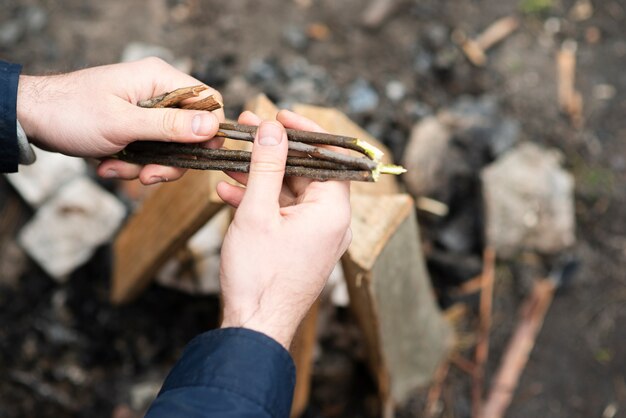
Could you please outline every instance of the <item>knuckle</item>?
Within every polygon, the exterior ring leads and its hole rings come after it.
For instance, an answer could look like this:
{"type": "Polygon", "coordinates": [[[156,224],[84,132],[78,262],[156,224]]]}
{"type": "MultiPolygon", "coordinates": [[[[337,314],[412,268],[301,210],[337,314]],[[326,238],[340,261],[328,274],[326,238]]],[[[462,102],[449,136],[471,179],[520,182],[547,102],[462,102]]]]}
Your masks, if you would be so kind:
{"type": "Polygon", "coordinates": [[[262,159],[257,159],[251,162],[250,171],[257,173],[275,174],[284,172],[285,167],[281,162],[276,160],[262,159]]]}
{"type": "Polygon", "coordinates": [[[154,56],[150,56],[150,57],[145,58],[142,60],[146,65],[157,68],[161,68],[168,65],[164,60],[158,57],[154,56]]]}
{"type": "Polygon", "coordinates": [[[180,111],[174,110],[166,110],[162,118],[162,132],[165,138],[175,138],[179,136],[181,132],[180,128],[182,115],[180,111]]]}

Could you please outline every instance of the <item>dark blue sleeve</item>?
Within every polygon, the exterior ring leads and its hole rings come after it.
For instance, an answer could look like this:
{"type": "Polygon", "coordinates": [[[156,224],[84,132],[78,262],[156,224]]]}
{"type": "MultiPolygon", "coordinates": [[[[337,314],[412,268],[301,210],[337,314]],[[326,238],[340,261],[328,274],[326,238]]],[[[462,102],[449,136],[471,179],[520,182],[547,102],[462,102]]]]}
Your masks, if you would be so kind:
{"type": "Polygon", "coordinates": [[[0,172],[13,172],[17,171],[18,161],[18,148],[17,139],[16,116],[17,89],[21,67],[20,65],[0,61],[0,172]]]}
{"type": "Polygon", "coordinates": [[[295,368],[289,353],[276,341],[263,334],[243,328],[227,328],[207,332],[197,337],[189,343],[182,356],[168,376],[157,398],[151,406],[145,418],[199,418],[210,417],[233,418],[261,417],[284,418],[289,417],[295,382],[295,368]]]}

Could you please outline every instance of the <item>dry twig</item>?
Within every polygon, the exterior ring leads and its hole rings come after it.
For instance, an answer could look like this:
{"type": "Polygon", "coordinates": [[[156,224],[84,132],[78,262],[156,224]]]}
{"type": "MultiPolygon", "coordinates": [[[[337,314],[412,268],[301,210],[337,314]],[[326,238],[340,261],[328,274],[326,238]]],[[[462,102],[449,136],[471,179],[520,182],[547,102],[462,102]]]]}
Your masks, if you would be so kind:
{"type": "Polygon", "coordinates": [[[543,280],[536,283],[532,292],[522,304],[519,315],[519,321],[515,331],[508,344],[501,364],[496,374],[482,413],[483,418],[502,418],[511,401],[521,375],[527,363],[546,314],[553,298],[556,286],[555,282],[551,280],[543,280]]]}
{"type": "Polygon", "coordinates": [[[475,353],[475,368],[473,376],[472,389],[472,416],[475,418],[481,417],[483,389],[484,384],[485,366],[488,358],[489,346],[489,337],[491,326],[493,290],[495,271],[495,252],[492,248],[488,247],[484,249],[483,261],[482,286],[480,298],[479,317],[479,331],[478,340],[475,353]]]}

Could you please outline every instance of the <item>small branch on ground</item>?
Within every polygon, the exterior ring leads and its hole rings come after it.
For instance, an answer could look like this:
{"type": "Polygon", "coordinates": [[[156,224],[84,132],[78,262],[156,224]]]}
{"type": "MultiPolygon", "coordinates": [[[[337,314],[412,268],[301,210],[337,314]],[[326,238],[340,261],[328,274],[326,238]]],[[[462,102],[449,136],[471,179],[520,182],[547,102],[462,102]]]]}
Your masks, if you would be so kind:
{"type": "Polygon", "coordinates": [[[489,346],[489,336],[491,328],[492,316],[492,306],[496,256],[493,248],[487,247],[484,251],[483,260],[482,285],[480,298],[479,315],[479,324],[478,339],[475,352],[475,368],[472,381],[472,417],[477,418],[481,418],[482,401],[485,373],[485,366],[488,358],[489,346]]]}

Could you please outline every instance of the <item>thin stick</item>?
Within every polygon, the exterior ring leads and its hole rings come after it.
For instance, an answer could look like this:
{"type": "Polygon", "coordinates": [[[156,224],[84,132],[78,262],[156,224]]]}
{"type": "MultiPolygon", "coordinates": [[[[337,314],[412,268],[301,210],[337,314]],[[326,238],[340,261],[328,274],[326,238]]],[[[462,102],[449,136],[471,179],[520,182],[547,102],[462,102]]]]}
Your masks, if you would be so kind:
{"type": "MultiPolygon", "coordinates": [[[[371,159],[377,161],[384,156],[382,152],[366,142],[353,137],[314,132],[286,129],[287,134],[289,141],[299,142],[307,144],[330,145],[353,150],[366,155],[371,159]]],[[[234,132],[245,133],[249,134],[249,136],[237,138],[240,139],[249,140],[253,141],[257,128],[256,126],[245,125],[232,123],[221,123],[220,130],[230,133],[234,132]]]]}
{"type": "Polygon", "coordinates": [[[489,337],[491,326],[491,321],[495,263],[495,253],[492,248],[488,247],[484,249],[483,261],[482,284],[480,299],[479,315],[480,319],[478,337],[475,354],[475,360],[476,366],[472,384],[472,416],[475,418],[480,418],[481,416],[484,381],[485,367],[488,358],[489,346],[489,337]]]}
{"type": "MultiPolygon", "coordinates": [[[[292,151],[302,152],[310,156],[322,159],[327,161],[331,161],[356,167],[365,170],[376,170],[379,164],[369,158],[355,157],[351,155],[342,154],[331,150],[304,143],[296,142],[289,140],[288,148],[292,151]]],[[[255,137],[254,133],[221,129],[215,136],[238,140],[253,142],[255,137]]],[[[242,127],[247,125],[238,125],[242,127]]]]}
{"type": "MultiPolygon", "coordinates": [[[[130,144],[123,152],[129,153],[133,155],[141,155],[145,156],[158,155],[177,156],[180,158],[185,155],[191,156],[207,160],[218,160],[241,161],[250,162],[251,158],[251,153],[247,151],[223,149],[211,149],[193,144],[167,143],[155,141],[143,141],[130,144]]],[[[342,164],[331,161],[325,161],[306,157],[292,156],[288,156],[286,165],[314,168],[338,170],[358,170],[363,169],[357,165],[342,164]]]]}
{"type": "Polygon", "coordinates": [[[451,363],[462,371],[472,376],[475,374],[476,365],[472,362],[461,355],[457,354],[451,356],[450,361],[451,363]]]}
{"type": "Polygon", "coordinates": [[[514,333],[510,339],[500,366],[496,374],[490,391],[483,409],[482,418],[502,418],[510,404],[522,373],[528,361],[547,312],[551,304],[555,290],[555,283],[551,280],[543,280],[536,283],[530,296],[523,302],[519,314],[519,320],[514,333]]]}
{"type": "MultiPolygon", "coordinates": [[[[154,164],[190,169],[209,170],[217,170],[248,173],[250,168],[250,161],[214,160],[196,160],[171,156],[153,155],[143,155],[128,153],[120,153],[117,157],[121,160],[132,163],[141,165],[154,164]]],[[[363,170],[340,170],[313,168],[297,166],[286,166],[285,171],[285,176],[290,177],[306,177],[315,180],[323,181],[330,180],[374,182],[375,178],[372,172],[363,170]]]]}
{"type": "Polygon", "coordinates": [[[443,385],[447,376],[450,367],[450,363],[446,361],[440,365],[438,369],[436,370],[433,383],[428,391],[426,405],[423,416],[427,418],[431,418],[435,416],[437,404],[441,396],[443,385]]]}

